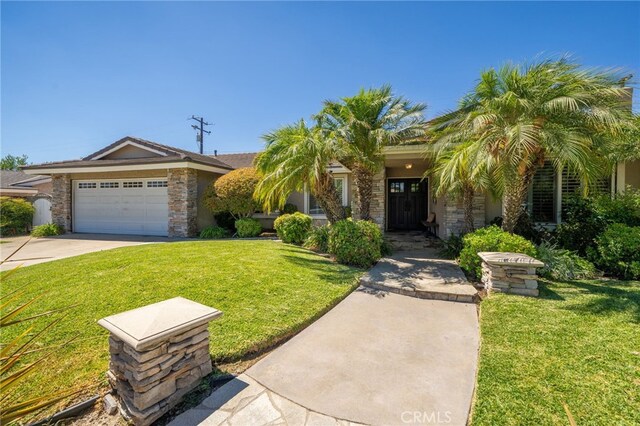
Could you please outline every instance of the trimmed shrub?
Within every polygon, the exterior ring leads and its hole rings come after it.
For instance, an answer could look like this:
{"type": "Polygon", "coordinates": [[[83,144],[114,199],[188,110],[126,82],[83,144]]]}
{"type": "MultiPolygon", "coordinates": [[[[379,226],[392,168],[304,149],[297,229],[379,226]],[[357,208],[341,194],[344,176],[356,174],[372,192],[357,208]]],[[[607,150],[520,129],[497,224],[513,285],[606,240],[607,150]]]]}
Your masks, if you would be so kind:
{"type": "Polygon", "coordinates": [[[255,237],[259,236],[262,231],[262,227],[260,223],[257,219],[249,218],[242,218],[235,221],[235,227],[237,231],[237,235],[242,238],[248,238],[255,237]]]}
{"type": "Polygon", "coordinates": [[[229,212],[236,218],[249,217],[256,211],[258,204],[254,199],[253,195],[257,184],[259,180],[259,175],[253,167],[235,169],[234,170],[222,176],[207,188],[204,197],[204,204],[215,214],[223,212],[229,212]]]}
{"type": "Polygon", "coordinates": [[[329,253],[335,256],[337,261],[344,264],[362,267],[369,267],[379,260],[381,256],[381,249],[383,242],[382,234],[379,228],[375,223],[367,221],[354,221],[347,219],[338,222],[332,225],[329,232],[329,253]]]}
{"type": "Polygon", "coordinates": [[[493,225],[467,234],[463,237],[464,247],[461,252],[459,261],[460,265],[468,274],[477,279],[481,278],[481,260],[477,253],[480,252],[510,252],[526,254],[535,257],[537,252],[533,243],[520,236],[506,232],[497,226],[493,225]]]}
{"type": "Polygon", "coordinates": [[[292,214],[298,212],[298,207],[294,204],[290,203],[286,203],[280,211],[280,213],[281,215],[286,214],[292,214]]]}
{"type": "Polygon", "coordinates": [[[329,235],[330,226],[326,225],[312,228],[307,237],[304,243],[304,247],[309,249],[323,253],[328,253],[329,235]]]}
{"type": "Polygon", "coordinates": [[[34,227],[31,232],[31,237],[43,237],[60,235],[64,233],[64,228],[53,223],[49,223],[34,227]]]}
{"type": "Polygon", "coordinates": [[[595,262],[596,265],[608,274],[621,279],[640,279],[640,227],[633,227],[622,224],[612,224],[595,240],[595,247],[589,250],[591,259],[595,262]]]}
{"type": "Polygon", "coordinates": [[[31,203],[22,198],[0,197],[0,234],[4,236],[7,235],[14,235],[18,233],[26,232],[31,225],[35,211],[35,209],[31,203]]]}
{"type": "Polygon", "coordinates": [[[308,215],[298,212],[291,214],[284,214],[275,219],[274,226],[278,236],[283,242],[293,244],[302,244],[306,239],[312,228],[312,218],[308,215]]]}
{"type": "Polygon", "coordinates": [[[228,237],[228,230],[224,228],[217,226],[210,226],[203,229],[200,234],[198,238],[205,239],[220,239],[228,237]]]}
{"type": "Polygon", "coordinates": [[[548,278],[565,281],[576,279],[588,279],[596,277],[596,271],[595,267],[591,262],[568,250],[559,248],[546,242],[542,242],[537,248],[537,259],[545,263],[545,266],[539,269],[539,275],[548,278]]]}

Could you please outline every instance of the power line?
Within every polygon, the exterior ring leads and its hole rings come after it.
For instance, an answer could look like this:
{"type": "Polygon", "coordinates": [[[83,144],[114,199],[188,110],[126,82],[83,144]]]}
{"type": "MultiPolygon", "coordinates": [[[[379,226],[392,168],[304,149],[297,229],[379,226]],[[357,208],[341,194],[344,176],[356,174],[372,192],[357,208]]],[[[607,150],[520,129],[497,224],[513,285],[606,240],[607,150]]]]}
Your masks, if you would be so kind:
{"type": "Polygon", "coordinates": [[[192,125],[190,126],[199,132],[196,139],[199,144],[199,153],[203,155],[203,145],[204,133],[209,134],[212,132],[210,131],[204,130],[204,126],[208,126],[211,124],[204,121],[203,117],[197,117],[193,115],[190,119],[195,121],[199,123],[199,125],[192,125]]]}

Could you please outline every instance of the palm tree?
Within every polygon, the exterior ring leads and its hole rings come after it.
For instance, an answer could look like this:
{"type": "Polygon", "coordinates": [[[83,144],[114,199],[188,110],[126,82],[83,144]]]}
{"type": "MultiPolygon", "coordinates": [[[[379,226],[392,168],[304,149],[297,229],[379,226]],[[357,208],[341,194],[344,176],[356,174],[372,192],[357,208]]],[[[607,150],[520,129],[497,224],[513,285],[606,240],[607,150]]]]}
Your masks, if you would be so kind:
{"type": "Polygon", "coordinates": [[[384,159],[382,151],[385,146],[403,144],[420,141],[424,141],[425,127],[423,112],[426,107],[422,104],[413,104],[404,98],[394,95],[390,86],[386,85],[378,89],[361,90],[356,96],[343,98],[339,101],[325,101],[323,109],[317,117],[321,127],[330,132],[342,145],[342,156],[338,160],[352,171],[354,180],[356,204],[353,215],[358,219],[369,220],[374,177],[384,166],[384,159]]]}
{"type": "Polygon", "coordinates": [[[338,145],[321,129],[317,127],[308,127],[304,120],[300,120],[297,124],[285,126],[263,136],[266,143],[266,149],[257,156],[254,165],[262,176],[256,188],[255,195],[267,211],[283,207],[288,196],[295,191],[302,191],[306,185],[317,200],[319,205],[324,211],[330,224],[346,218],[345,210],[342,204],[331,174],[328,169],[329,165],[338,155],[338,145]]]}
{"type": "Polygon", "coordinates": [[[537,170],[550,160],[558,171],[566,168],[580,178],[586,191],[591,184],[611,170],[611,164],[604,155],[615,138],[620,137],[629,124],[631,112],[625,97],[629,95],[620,84],[619,74],[613,71],[587,70],[564,58],[559,60],[548,60],[525,66],[509,65],[483,72],[475,89],[462,100],[459,109],[430,121],[435,130],[444,131],[436,141],[442,145],[456,145],[472,139],[476,157],[472,163],[485,169],[496,179],[496,192],[503,197],[503,229],[512,232],[521,213],[529,186],[537,170]]]}

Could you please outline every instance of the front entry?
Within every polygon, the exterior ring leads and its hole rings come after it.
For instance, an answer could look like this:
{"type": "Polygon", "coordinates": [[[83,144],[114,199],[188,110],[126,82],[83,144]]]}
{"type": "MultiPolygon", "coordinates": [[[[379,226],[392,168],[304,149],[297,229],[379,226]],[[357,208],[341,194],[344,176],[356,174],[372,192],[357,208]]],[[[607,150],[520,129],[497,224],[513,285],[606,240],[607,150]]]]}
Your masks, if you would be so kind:
{"type": "Polygon", "coordinates": [[[421,228],[421,222],[427,218],[428,204],[428,196],[427,181],[419,179],[388,179],[388,230],[415,230],[421,228]]]}

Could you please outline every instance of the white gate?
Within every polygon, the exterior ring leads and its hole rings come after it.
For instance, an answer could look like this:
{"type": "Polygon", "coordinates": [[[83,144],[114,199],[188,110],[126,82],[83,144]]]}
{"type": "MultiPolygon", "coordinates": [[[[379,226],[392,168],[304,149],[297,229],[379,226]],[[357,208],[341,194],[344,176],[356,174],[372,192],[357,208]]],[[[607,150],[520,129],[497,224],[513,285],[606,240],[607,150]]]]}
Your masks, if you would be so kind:
{"type": "Polygon", "coordinates": [[[51,208],[51,202],[49,198],[37,198],[33,203],[35,210],[33,218],[33,226],[36,226],[53,222],[52,221],[51,208]]]}

